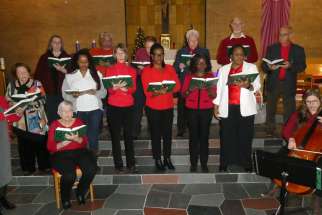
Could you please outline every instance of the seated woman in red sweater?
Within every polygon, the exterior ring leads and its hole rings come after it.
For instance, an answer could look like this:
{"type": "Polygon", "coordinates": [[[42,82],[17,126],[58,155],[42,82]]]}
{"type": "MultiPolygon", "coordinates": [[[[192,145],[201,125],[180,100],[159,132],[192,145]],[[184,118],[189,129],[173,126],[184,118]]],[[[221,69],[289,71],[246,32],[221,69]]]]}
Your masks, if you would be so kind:
{"type": "Polygon", "coordinates": [[[164,61],[164,49],[160,44],[156,43],[151,48],[150,52],[151,58],[151,64],[149,67],[145,67],[142,73],[142,79],[143,89],[146,96],[146,112],[150,128],[152,143],[153,158],[155,159],[155,164],[158,170],[165,170],[165,165],[170,169],[175,169],[170,159],[171,153],[172,135],[173,113],[174,102],[173,101],[173,94],[179,91],[180,87],[180,83],[174,68],[170,65],[166,65],[164,61]],[[149,83],[167,81],[175,81],[175,85],[172,90],[168,90],[168,87],[164,85],[160,90],[149,90],[149,83]],[[164,164],[161,159],[161,138],[163,138],[163,150],[164,164]]]}
{"type": "Polygon", "coordinates": [[[194,78],[212,78],[213,76],[212,72],[206,70],[207,66],[207,58],[203,55],[197,54],[191,59],[190,68],[190,73],[186,74],[182,89],[182,94],[185,99],[185,106],[187,109],[187,116],[189,131],[189,146],[191,167],[190,168],[191,172],[195,172],[197,170],[198,160],[199,155],[200,159],[201,167],[203,172],[208,172],[207,161],[208,163],[209,144],[208,140],[209,136],[209,131],[213,113],[213,105],[212,101],[215,97],[216,93],[216,85],[208,86],[204,84],[201,86],[191,85],[191,80],[194,78]]]}
{"type": "Polygon", "coordinates": [[[112,148],[113,156],[114,160],[115,170],[119,173],[123,171],[123,164],[120,141],[121,137],[121,130],[124,129],[124,139],[126,159],[126,165],[130,173],[138,172],[135,165],[134,149],[133,142],[133,113],[134,99],[133,95],[136,89],[136,70],[126,64],[127,58],[127,50],[124,44],[118,44],[115,49],[114,54],[116,58],[117,63],[106,70],[105,77],[115,76],[120,75],[130,75],[132,80],[132,86],[127,86],[127,83],[125,81],[121,81],[118,83],[114,83],[112,88],[108,88],[107,111],[107,115],[112,141],[112,148]]]}
{"type": "MultiPolygon", "coordinates": [[[[322,117],[317,115],[319,114],[319,113],[322,109],[321,102],[321,98],[319,89],[309,89],[304,92],[303,97],[303,104],[300,110],[297,111],[293,113],[287,122],[283,127],[282,132],[282,136],[285,141],[287,141],[288,145],[288,149],[295,149],[296,147],[296,142],[294,136],[294,135],[299,127],[306,125],[312,125],[312,124],[316,118],[318,119],[321,124],[322,122],[322,117]]],[[[322,124],[318,125],[322,127],[322,124]]]]}
{"type": "Polygon", "coordinates": [[[81,137],[77,134],[65,135],[68,140],[59,142],[55,141],[55,132],[57,128],[74,128],[85,124],[78,118],[73,118],[73,104],[68,101],[62,101],[58,107],[58,114],[61,119],[52,122],[49,130],[47,147],[51,155],[51,159],[52,167],[62,175],[61,180],[61,196],[63,208],[67,209],[71,207],[70,196],[71,190],[76,178],[76,167],[80,168],[82,172],[82,177],[79,182],[76,192],[76,198],[79,204],[85,204],[85,195],[87,192],[90,184],[94,178],[97,171],[96,159],[94,155],[87,147],[88,142],[87,137],[81,137]]]}

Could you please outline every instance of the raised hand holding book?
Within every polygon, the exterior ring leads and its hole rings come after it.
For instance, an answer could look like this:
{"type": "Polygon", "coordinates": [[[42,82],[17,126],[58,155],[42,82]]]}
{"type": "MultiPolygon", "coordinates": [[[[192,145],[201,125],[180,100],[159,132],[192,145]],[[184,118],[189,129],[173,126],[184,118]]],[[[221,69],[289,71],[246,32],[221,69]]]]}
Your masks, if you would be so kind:
{"type": "Polygon", "coordinates": [[[74,135],[78,134],[79,137],[82,137],[86,135],[87,130],[87,126],[86,125],[82,125],[72,128],[64,128],[60,127],[56,128],[54,137],[56,142],[69,141],[68,136],[69,135],[74,135]]]}
{"type": "Polygon", "coordinates": [[[186,66],[184,67],[189,67],[190,65],[191,58],[195,55],[193,54],[182,54],[180,57],[180,63],[184,64],[186,66]]]}
{"type": "Polygon", "coordinates": [[[123,82],[127,84],[123,87],[127,87],[128,88],[133,86],[133,83],[132,76],[128,75],[118,75],[116,76],[111,76],[102,78],[102,80],[103,84],[106,89],[111,88],[116,84],[123,82]]]}
{"type": "Polygon", "coordinates": [[[227,83],[230,84],[236,84],[238,82],[244,81],[248,80],[249,83],[251,83],[256,79],[259,74],[259,73],[243,74],[236,73],[238,74],[233,74],[228,76],[228,80],[227,83]]]}
{"type": "Polygon", "coordinates": [[[190,82],[189,88],[191,89],[196,88],[200,89],[204,88],[208,88],[212,87],[216,85],[218,81],[218,77],[207,78],[203,78],[193,77],[190,82]]]}
{"type": "Polygon", "coordinates": [[[284,59],[280,59],[270,60],[266,58],[263,58],[262,60],[269,65],[274,65],[279,66],[284,64],[285,62],[285,60],[284,59]]]}
{"type": "Polygon", "coordinates": [[[136,68],[145,67],[151,64],[150,61],[132,61],[131,64],[133,66],[136,68]]]}
{"type": "Polygon", "coordinates": [[[112,55],[95,55],[91,57],[93,58],[92,59],[95,66],[101,65],[105,66],[109,66],[113,64],[114,62],[114,56],[112,55]]]}
{"type": "Polygon", "coordinates": [[[158,91],[162,89],[163,88],[167,88],[167,92],[172,92],[176,84],[176,82],[171,80],[165,80],[161,82],[151,82],[149,83],[147,91],[150,92],[158,91]]]}
{"type": "Polygon", "coordinates": [[[37,99],[38,97],[39,96],[35,95],[33,97],[21,100],[12,106],[4,112],[5,117],[6,116],[10,114],[14,114],[17,110],[19,108],[24,108],[29,104],[37,99]]]}
{"type": "Polygon", "coordinates": [[[52,57],[48,57],[47,62],[48,60],[48,63],[51,68],[55,68],[54,65],[57,64],[61,66],[65,66],[66,68],[66,66],[71,64],[71,57],[59,58],[52,57]]]}
{"type": "Polygon", "coordinates": [[[34,92],[30,93],[26,92],[25,94],[14,94],[10,96],[11,99],[16,102],[29,98],[32,98],[33,96],[37,96],[37,98],[41,97],[41,91],[37,88],[38,89],[34,92]]]}

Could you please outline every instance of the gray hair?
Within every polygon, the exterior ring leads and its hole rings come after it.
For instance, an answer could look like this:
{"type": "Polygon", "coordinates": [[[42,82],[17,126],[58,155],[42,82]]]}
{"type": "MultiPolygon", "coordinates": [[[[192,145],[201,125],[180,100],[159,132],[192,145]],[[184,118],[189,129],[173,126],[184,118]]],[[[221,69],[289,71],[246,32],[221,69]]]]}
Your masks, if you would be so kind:
{"type": "Polygon", "coordinates": [[[73,109],[73,103],[69,101],[65,100],[61,102],[58,106],[58,108],[57,112],[59,116],[62,112],[62,109],[64,105],[66,107],[67,106],[71,107],[72,111],[73,109]]]}
{"type": "Polygon", "coordinates": [[[188,41],[190,37],[194,36],[198,38],[199,38],[199,32],[197,30],[193,29],[189,30],[186,32],[186,40],[188,41]]]}

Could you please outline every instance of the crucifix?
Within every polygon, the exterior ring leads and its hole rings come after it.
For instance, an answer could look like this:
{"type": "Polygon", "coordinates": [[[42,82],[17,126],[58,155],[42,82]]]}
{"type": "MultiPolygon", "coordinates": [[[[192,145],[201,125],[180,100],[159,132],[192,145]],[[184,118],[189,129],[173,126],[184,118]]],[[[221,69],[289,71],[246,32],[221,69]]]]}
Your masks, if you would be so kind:
{"type": "Polygon", "coordinates": [[[170,0],[161,0],[161,13],[162,29],[162,33],[166,33],[165,34],[169,33],[169,16],[170,4],[170,0]]]}

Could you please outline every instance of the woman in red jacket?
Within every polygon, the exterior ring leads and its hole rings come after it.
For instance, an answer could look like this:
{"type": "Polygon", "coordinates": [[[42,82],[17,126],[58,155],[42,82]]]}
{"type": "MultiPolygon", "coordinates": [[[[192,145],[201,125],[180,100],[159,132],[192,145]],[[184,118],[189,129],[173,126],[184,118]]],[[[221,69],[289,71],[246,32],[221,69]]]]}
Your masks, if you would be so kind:
{"type": "Polygon", "coordinates": [[[107,101],[108,105],[107,110],[107,114],[112,141],[112,148],[113,156],[114,160],[115,170],[119,173],[123,172],[123,162],[122,158],[120,141],[121,137],[121,130],[124,129],[124,139],[126,159],[126,165],[130,173],[138,172],[135,165],[134,149],[133,142],[133,113],[134,99],[133,95],[136,89],[136,71],[131,67],[127,65],[127,50],[124,44],[118,44],[115,49],[114,53],[117,63],[110,67],[106,71],[105,77],[121,75],[130,75],[132,79],[132,86],[127,86],[127,84],[124,80],[118,83],[114,83],[112,88],[108,88],[108,96],[107,101]]]}
{"type": "Polygon", "coordinates": [[[201,167],[203,172],[208,172],[207,162],[208,162],[209,143],[208,141],[209,135],[209,131],[213,113],[213,105],[212,100],[214,99],[216,92],[216,85],[208,86],[205,83],[201,86],[196,86],[190,85],[193,78],[213,78],[212,72],[206,70],[207,66],[207,60],[205,56],[197,54],[191,59],[190,69],[190,73],[187,74],[184,81],[182,89],[182,94],[185,99],[185,105],[187,109],[187,116],[189,131],[189,146],[191,167],[190,168],[191,172],[195,172],[197,170],[198,160],[199,155],[200,159],[201,167]]]}
{"type": "Polygon", "coordinates": [[[149,121],[152,143],[153,158],[155,159],[155,164],[158,170],[165,170],[165,165],[170,169],[175,169],[170,159],[171,153],[172,135],[173,113],[174,102],[173,101],[173,94],[179,91],[180,87],[180,83],[174,68],[170,65],[166,65],[164,61],[164,49],[160,44],[156,43],[151,47],[150,53],[151,57],[151,66],[144,68],[142,75],[142,81],[144,92],[146,96],[146,113],[149,121]],[[148,90],[149,86],[152,82],[160,82],[167,81],[175,81],[175,85],[173,89],[168,91],[168,87],[164,85],[160,90],[148,90]],[[161,138],[163,138],[163,150],[164,164],[161,159],[161,138]]]}
{"type": "Polygon", "coordinates": [[[76,190],[76,198],[79,204],[85,204],[85,195],[89,188],[90,184],[94,178],[97,171],[96,159],[93,153],[87,148],[88,140],[86,136],[82,137],[77,134],[64,135],[69,140],[58,142],[55,139],[55,132],[57,128],[74,128],[85,124],[78,118],[73,118],[73,104],[68,101],[62,101],[58,107],[58,114],[61,118],[61,119],[53,121],[50,127],[48,137],[47,147],[51,155],[51,159],[52,167],[62,175],[61,180],[61,195],[62,205],[65,210],[71,207],[70,196],[71,190],[76,178],[76,167],[80,168],[83,173],[76,190]]]}

